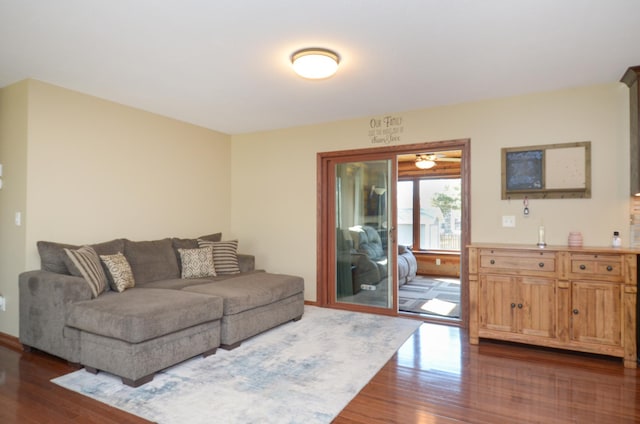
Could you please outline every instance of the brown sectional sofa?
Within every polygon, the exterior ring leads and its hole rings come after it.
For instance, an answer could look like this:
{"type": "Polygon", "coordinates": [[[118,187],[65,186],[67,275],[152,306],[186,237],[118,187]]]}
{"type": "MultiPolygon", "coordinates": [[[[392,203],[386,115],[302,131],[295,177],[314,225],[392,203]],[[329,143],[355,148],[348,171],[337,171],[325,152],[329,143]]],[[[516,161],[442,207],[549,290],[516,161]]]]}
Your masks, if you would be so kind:
{"type": "MultiPolygon", "coordinates": [[[[19,278],[20,300],[20,340],[26,349],[35,348],[84,366],[90,372],[104,371],[120,376],[125,384],[135,387],[152,380],[155,372],[195,356],[213,354],[218,347],[230,349],[238,347],[243,340],[286,322],[300,319],[304,311],[303,278],[255,270],[254,256],[238,254],[239,273],[192,279],[181,278],[181,263],[178,249],[198,249],[198,239],[167,238],[153,241],[134,241],[122,239],[91,245],[98,255],[124,254],[131,268],[136,286],[120,293],[112,290],[102,292],[95,299],[86,280],[79,276],[70,275],[71,266],[64,249],[76,249],[80,246],[40,241],[38,247],[41,259],[41,269],[22,273],[19,278]]],[[[218,233],[198,238],[210,241],[220,241],[222,235],[218,233]]]]}

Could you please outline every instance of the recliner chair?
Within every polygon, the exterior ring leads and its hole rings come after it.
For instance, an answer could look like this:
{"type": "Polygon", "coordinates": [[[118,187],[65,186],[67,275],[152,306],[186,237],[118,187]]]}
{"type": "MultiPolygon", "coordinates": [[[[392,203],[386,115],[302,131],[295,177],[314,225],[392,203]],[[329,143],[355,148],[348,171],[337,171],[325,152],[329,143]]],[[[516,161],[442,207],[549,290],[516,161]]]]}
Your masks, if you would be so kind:
{"type": "Polygon", "coordinates": [[[354,279],[354,286],[361,287],[362,284],[375,285],[387,277],[388,273],[387,254],[383,247],[381,238],[377,230],[372,227],[366,226],[355,226],[348,229],[354,244],[354,251],[352,255],[355,267],[353,279],[354,279]]]}

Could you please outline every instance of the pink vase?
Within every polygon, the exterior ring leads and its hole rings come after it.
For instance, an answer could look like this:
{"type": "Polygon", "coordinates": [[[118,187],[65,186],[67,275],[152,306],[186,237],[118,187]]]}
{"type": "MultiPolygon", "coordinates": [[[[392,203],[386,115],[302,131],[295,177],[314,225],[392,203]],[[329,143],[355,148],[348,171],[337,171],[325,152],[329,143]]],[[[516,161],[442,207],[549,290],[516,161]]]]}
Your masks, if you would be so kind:
{"type": "Polygon", "coordinates": [[[583,238],[581,232],[571,232],[569,233],[568,242],[568,246],[571,247],[582,247],[583,243],[583,238]]]}

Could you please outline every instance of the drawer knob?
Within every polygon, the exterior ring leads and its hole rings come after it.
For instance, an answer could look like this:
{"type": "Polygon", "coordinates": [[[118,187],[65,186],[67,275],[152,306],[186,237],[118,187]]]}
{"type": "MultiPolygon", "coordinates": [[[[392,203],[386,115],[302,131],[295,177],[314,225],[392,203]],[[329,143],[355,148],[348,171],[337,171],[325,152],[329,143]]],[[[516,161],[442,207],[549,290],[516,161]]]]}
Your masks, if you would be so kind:
{"type": "Polygon", "coordinates": [[[537,265],[541,268],[545,267],[544,266],[544,263],[542,262],[541,262],[537,265]]]}
{"type": "Polygon", "coordinates": [[[613,269],[614,268],[610,265],[606,267],[607,271],[611,272],[613,269]]]}
{"type": "Polygon", "coordinates": [[[495,264],[495,260],[493,259],[491,259],[490,262],[491,265],[494,265],[495,264]]]}
{"type": "Polygon", "coordinates": [[[521,303],[520,303],[516,306],[520,309],[524,308],[523,307],[523,304],[521,303]]]}
{"type": "Polygon", "coordinates": [[[579,268],[582,270],[585,270],[586,268],[587,267],[583,264],[581,264],[579,268]]]}
{"type": "Polygon", "coordinates": [[[574,315],[578,315],[579,314],[579,310],[577,309],[573,309],[572,312],[574,315]]]}
{"type": "Polygon", "coordinates": [[[516,307],[516,304],[515,303],[511,303],[511,305],[510,305],[512,309],[516,307]]]}

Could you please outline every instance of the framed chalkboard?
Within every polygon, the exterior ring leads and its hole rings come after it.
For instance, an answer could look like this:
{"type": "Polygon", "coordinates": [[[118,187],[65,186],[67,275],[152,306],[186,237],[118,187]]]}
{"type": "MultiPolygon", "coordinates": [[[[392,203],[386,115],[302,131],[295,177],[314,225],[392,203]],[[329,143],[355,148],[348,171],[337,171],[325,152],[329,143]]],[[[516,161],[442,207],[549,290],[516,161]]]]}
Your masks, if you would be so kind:
{"type": "Polygon", "coordinates": [[[581,142],[520,147],[502,149],[502,199],[522,198],[526,197],[531,198],[591,198],[591,142],[581,142]]]}

